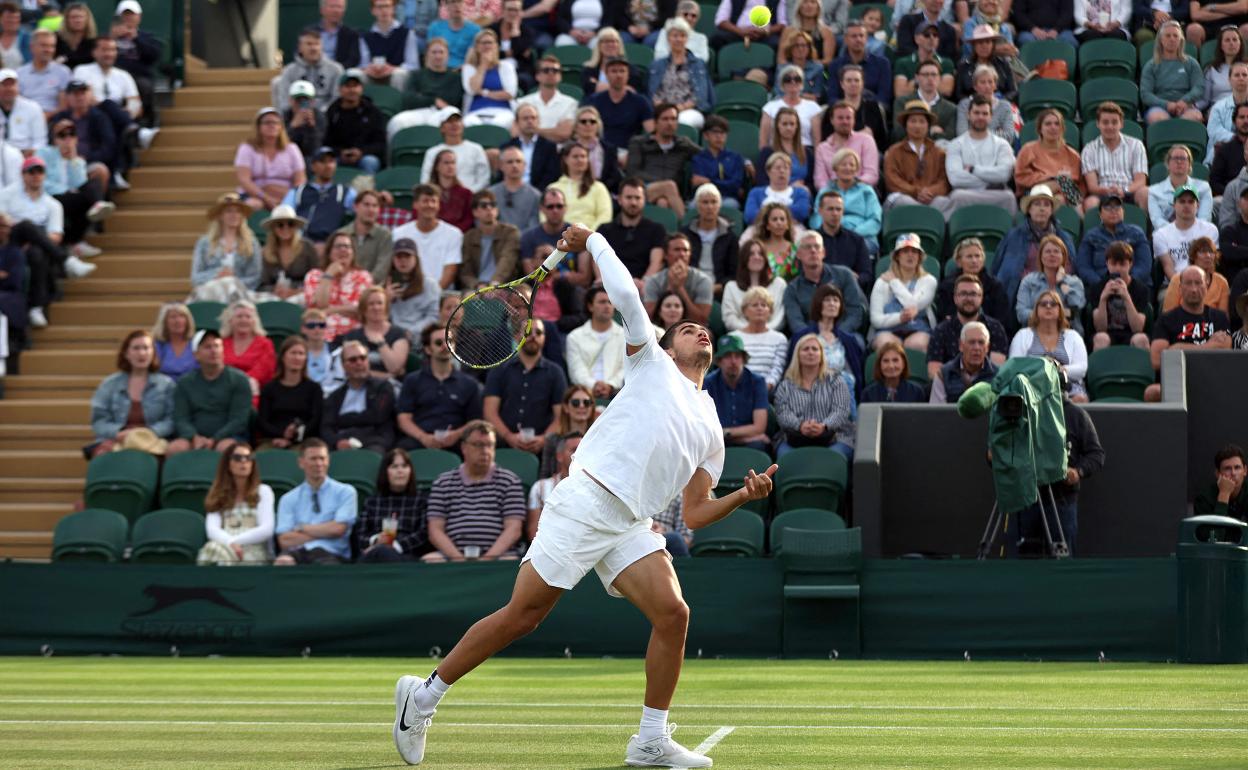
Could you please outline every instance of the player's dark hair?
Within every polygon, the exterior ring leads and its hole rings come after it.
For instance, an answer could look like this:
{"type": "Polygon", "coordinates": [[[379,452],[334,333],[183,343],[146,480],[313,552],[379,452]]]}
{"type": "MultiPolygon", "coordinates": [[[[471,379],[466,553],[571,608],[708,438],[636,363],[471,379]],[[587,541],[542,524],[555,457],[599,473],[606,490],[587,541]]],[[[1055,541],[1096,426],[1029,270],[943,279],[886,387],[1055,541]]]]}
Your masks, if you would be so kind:
{"type": "Polygon", "coordinates": [[[1214,464],[1215,470],[1219,470],[1222,463],[1230,459],[1239,458],[1241,463],[1248,464],[1248,460],[1243,449],[1237,445],[1233,444],[1228,444],[1221,448],[1214,456],[1214,464]]]}
{"type": "Polygon", "coordinates": [[[685,325],[691,324],[699,327],[707,331],[708,335],[711,333],[709,327],[702,323],[687,317],[679,320],[670,326],[659,340],[659,345],[662,350],[669,350],[673,345],[676,332],[685,325]]]}

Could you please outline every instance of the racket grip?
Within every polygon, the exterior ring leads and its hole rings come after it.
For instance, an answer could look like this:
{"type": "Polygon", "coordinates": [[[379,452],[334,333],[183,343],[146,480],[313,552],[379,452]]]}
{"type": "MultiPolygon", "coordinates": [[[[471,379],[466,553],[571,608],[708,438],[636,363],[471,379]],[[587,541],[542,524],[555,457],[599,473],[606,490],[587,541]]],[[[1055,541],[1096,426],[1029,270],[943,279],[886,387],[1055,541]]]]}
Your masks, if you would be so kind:
{"type": "Polygon", "coordinates": [[[566,258],[567,254],[562,251],[556,250],[542,263],[542,268],[548,272],[552,271],[566,258]]]}

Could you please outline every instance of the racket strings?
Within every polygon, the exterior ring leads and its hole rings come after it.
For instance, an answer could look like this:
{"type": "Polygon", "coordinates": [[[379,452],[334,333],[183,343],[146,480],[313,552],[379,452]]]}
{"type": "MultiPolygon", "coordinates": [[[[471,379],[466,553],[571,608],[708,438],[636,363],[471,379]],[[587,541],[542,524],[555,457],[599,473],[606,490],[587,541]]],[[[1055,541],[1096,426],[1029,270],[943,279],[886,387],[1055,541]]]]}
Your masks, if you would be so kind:
{"type": "Polygon", "coordinates": [[[527,300],[511,288],[496,288],[471,297],[460,304],[449,320],[447,328],[447,340],[453,354],[463,363],[473,367],[488,367],[508,359],[524,342],[530,315],[527,300]]]}

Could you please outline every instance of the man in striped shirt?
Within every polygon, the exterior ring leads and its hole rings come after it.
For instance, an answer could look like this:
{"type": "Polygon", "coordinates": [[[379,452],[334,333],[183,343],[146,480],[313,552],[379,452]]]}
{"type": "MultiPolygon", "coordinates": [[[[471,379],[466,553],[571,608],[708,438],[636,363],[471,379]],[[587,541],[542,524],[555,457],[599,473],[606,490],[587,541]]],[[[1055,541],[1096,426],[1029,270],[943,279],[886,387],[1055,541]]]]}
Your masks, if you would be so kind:
{"type": "Polygon", "coordinates": [[[495,464],[496,433],[494,427],[484,420],[475,420],[465,425],[461,446],[465,460],[460,467],[442,474],[432,483],[426,514],[430,542],[437,550],[423,557],[424,562],[518,559],[516,545],[521,535],[526,513],[523,486],[517,474],[495,464]]]}
{"type": "Polygon", "coordinates": [[[1082,149],[1081,163],[1088,194],[1085,200],[1085,211],[1098,206],[1101,197],[1113,194],[1147,211],[1148,205],[1148,165],[1146,149],[1141,141],[1123,134],[1124,114],[1120,106],[1112,102],[1103,102],[1097,109],[1097,126],[1101,134],[1082,149]]]}

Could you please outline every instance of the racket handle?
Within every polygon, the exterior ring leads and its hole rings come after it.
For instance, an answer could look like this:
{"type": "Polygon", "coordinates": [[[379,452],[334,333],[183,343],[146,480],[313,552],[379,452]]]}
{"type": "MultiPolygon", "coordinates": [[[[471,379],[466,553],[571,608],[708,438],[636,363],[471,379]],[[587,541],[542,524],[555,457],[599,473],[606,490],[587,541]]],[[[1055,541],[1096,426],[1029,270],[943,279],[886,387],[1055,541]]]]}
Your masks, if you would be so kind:
{"type": "Polygon", "coordinates": [[[556,250],[542,263],[542,268],[548,272],[552,271],[566,258],[567,254],[562,251],[556,250]]]}

